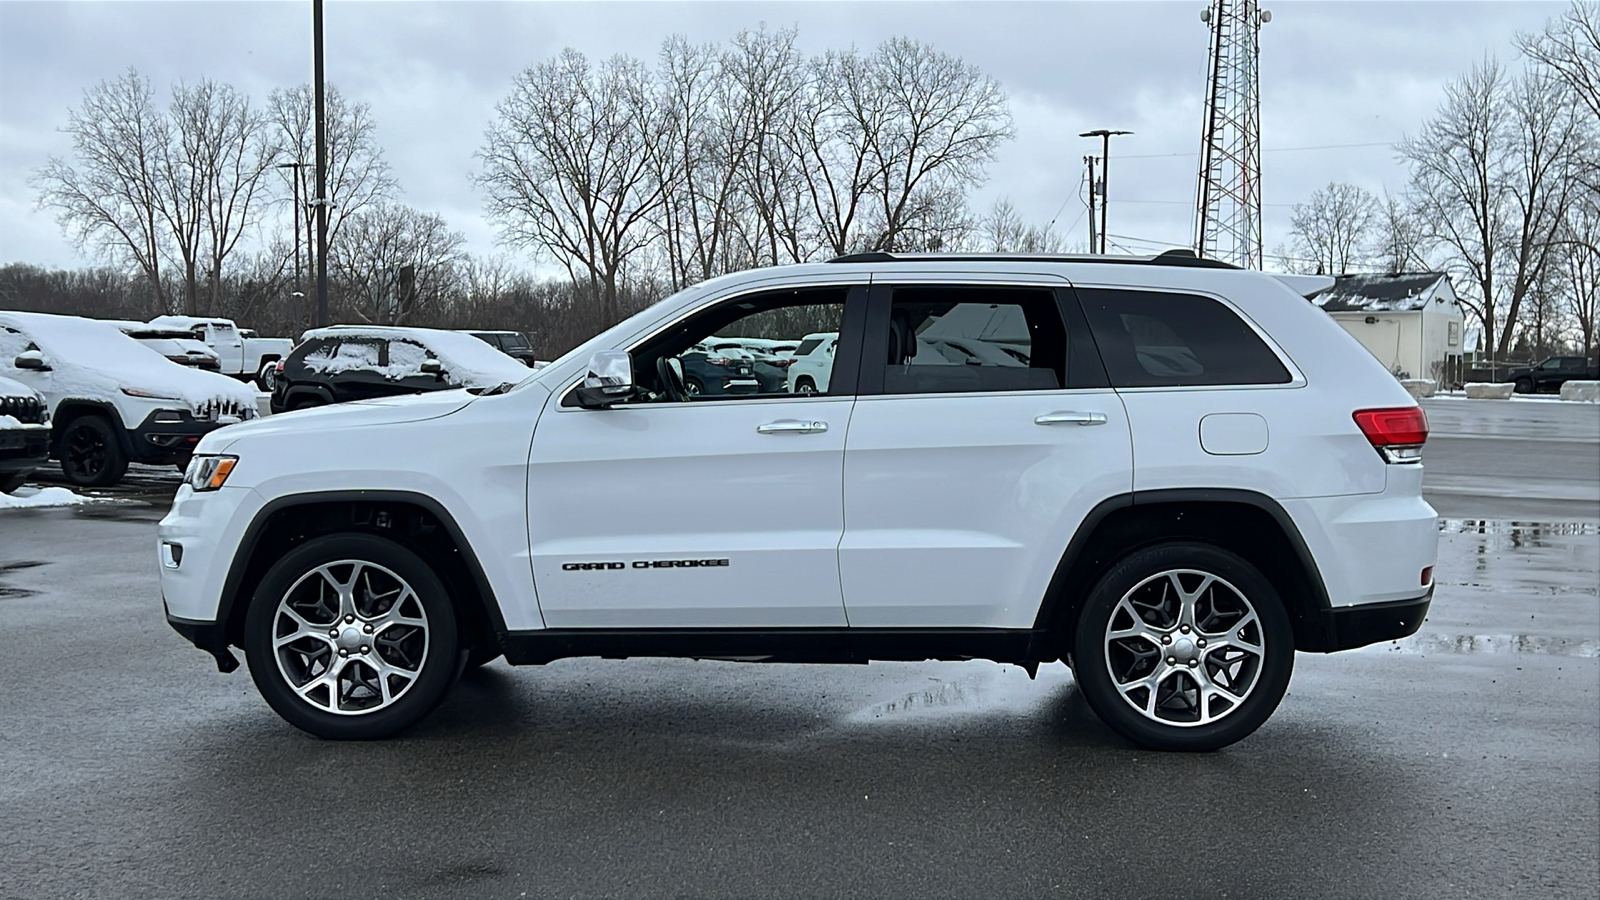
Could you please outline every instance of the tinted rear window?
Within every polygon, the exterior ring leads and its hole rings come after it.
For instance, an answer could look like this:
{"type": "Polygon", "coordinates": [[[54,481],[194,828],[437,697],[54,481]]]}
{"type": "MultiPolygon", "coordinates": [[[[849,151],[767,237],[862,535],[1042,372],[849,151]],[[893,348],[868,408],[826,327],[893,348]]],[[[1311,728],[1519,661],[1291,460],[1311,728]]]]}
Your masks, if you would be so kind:
{"type": "Polygon", "coordinates": [[[1133,290],[1080,289],[1078,293],[1113,387],[1195,386],[1288,383],[1292,376],[1266,344],[1240,317],[1218,301],[1195,295],[1133,290]]]}
{"type": "Polygon", "coordinates": [[[795,349],[794,354],[797,357],[805,356],[809,354],[821,344],[822,339],[817,338],[803,340],[795,349]]]}

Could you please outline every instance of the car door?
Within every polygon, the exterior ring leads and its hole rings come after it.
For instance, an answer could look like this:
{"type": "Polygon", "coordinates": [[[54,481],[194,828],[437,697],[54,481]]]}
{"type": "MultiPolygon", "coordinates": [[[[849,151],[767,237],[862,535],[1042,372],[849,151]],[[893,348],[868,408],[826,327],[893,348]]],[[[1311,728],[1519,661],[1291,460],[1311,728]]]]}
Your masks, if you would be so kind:
{"type": "Polygon", "coordinates": [[[704,355],[692,346],[724,328],[782,340],[815,330],[850,330],[858,348],[866,301],[865,288],[831,284],[812,288],[740,295],[724,299],[630,347],[640,394],[606,409],[580,409],[567,389],[554,394],[537,427],[529,457],[528,505],[531,564],[544,623],[551,628],[698,628],[840,627],[847,625],[839,582],[837,548],[843,528],[841,490],[844,444],[853,400],[854,361],[842,358],[832,392],[797,396],[785,390],[690,394],[680,387],[675,396],[660,367],[678,365],[680,356],[704,355]]]}
{"type": "Polygon", "coordinates": [[[845,448],[845,530],[840,549],[841,580],[851,627],[1032,627],[1052,575],[1080,522],[1100,501],[1132,489],[1131,440],[1123,405],[1109,386],[1086,327],[1062,280],[975,275],[964,280],[887,271],[875,274],[858,396],[845,448]],[[944,341],[985,343],[983,354],[953,358],[937,348],[944,341]]]}
{"type": "Polygon", "coordinates": [[[207,326],[208,332],[208,342],[218,354],[222,372],[228,374],[239,374],[244,372],[244,358],[243,341],[238,331],[233,325],[224,323],[212,323],[207,326]]]}

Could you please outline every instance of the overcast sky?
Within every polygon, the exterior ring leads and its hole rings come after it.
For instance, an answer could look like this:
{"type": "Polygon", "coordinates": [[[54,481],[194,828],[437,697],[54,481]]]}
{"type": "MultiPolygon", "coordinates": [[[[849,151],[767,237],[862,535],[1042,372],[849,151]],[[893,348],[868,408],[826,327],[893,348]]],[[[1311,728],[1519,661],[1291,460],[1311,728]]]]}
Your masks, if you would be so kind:
{"type": "MultiPolygon", "coordinates": [[[[1081,158],[1092,146],[1077,133],[1098,127],[1133,130],[1114,144],[1109,233],[1172,245],[1190,244],[1208,31],[1199,18],[1202,0],[1178,2],[669,2],[365,2],[328,0],[325,10],[326,76],[348,96],[371,104],[385,154],[399,182],[403,203],[442,215],[477,254],[499,252],[470,179],[485,129],[516,73],[571,46],[595,59],[623,52],[652,62],[664,37],[678,32],[697,42],[724,42],[742,28],[797,26],[804,50],[871,46],[902,34],[962,57],[998,79],[1009,96],[1017,137],[1003,148],[974,207],[1008,196],[1024,217],[1084,237],[1081,158]]],[[[1330,180],[1355,182],[1375,192],[1402,187],[1405,175],[1390,146],[1438,108],[1444,84],[1489,54],[1518,67],[1514,34],[1539,28],[1565,4],[1532,2],[1283,2],[1265,2],[1274,19],[1261,30],[1263,187],[1267,253],[1286,238],[1291,206],[1330,180]]],[[[310,2],[0,2],[0,260],[70,268],[90,262],[67,242],[49,211],[37,211],[29,177],[52,155],[68,154],[71,142],[59,130],[86,89],[133,66],[163,93],[174,81],[206,77],[230,83],[261,102],[273,88],[311,80],[310,2]]],[[[1152,245],[1114,238],[1131,251],[1152,245]]]]}

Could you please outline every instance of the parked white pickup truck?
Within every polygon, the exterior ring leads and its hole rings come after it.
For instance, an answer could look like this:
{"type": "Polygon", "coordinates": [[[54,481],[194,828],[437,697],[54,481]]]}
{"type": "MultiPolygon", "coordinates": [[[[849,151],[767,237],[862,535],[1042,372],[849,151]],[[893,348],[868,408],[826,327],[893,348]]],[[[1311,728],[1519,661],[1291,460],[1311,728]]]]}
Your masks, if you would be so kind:
{"type": "Polygon", "coordinates": [[[231,320],[223,318],[176,316],[161,316],[149,321],[151,326],[164,329],[186,330],[216,352],[220,359],[221,373],[247,381],[253,380],[261,390],[272,391],[275,380],[275,366],[278,360],[286,358],[293,347],[293,341],[287,338],[245,337],[231,320]]]}

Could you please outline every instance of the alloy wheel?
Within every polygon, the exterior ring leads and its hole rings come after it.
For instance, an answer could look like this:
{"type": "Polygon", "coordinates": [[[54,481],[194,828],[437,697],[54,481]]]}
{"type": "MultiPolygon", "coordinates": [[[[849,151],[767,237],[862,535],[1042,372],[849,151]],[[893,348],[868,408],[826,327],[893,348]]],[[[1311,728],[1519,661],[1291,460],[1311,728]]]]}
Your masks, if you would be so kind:
{"type": "Polygon", "coordinates": [[[362,715],[390,707],[417,682],[427,655],[431,629],[427,614],[413,587],[390,569],[362,560],[341,560],[317,566],[296,580],[279,601],[273,615],[272,645],[279,672],[294,693],[314,708],[340,715],[362,715]]]}
{"type": "Polygon", "coordinates": [[[1256,610],[1244,593],[1229,582],[1210,573],[1192,569],[1172,569],[1152,575],[1128,590],[1114,607],[1104,635],[1105,661],[1117,692],[1127,704],[1145,718],[1166,725],[1185,727],[1212,724],[1241,708],[1261,676],[1266,656],[1265,634],[1256,610]]]}

